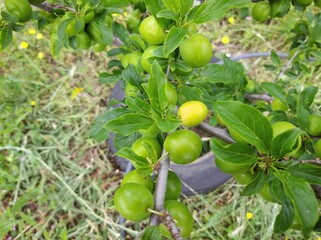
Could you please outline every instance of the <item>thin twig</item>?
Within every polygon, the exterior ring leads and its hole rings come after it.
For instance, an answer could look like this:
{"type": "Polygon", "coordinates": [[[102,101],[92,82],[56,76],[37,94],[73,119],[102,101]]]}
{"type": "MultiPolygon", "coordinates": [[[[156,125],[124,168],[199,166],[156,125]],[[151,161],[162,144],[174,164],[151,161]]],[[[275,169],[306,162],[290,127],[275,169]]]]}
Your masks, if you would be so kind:
{"type": "Polygon", "coordinates": [[[254,101],[261,100],[265,101],[269,103],[273,100],[273,97],[269,96],[269,95],[265,93],[263,94],[246,94],[245,93],[244,98],[250,101],[254,101]]]}
{"type": "Polygon", "coordinates": [[[70,7],[61,5],[60,4],[56,4],[45,2],[38,4],[31,4],[34,6],[41,9],[51,13],[54,12],[55,9],[60,9],[73,12],[77,12],[76,10],[70,7]]]}
{"type": "Polygon", "coordinates": [[[321,161],[318,157],[317,159],[307,160],[302,160],[299,162],[303,163],[307,163],[316,165],[321,166],[321,161]]]}
{"type": "Polygon", "coordinates": [[[226,130],[220,128],[214,127],[204,122],[197,126],[202,130],[212,135],[213,136],[218,138],[222,140],[227,142],[228,143],[235,143],[234,139],[228,134],[226,130]]]}

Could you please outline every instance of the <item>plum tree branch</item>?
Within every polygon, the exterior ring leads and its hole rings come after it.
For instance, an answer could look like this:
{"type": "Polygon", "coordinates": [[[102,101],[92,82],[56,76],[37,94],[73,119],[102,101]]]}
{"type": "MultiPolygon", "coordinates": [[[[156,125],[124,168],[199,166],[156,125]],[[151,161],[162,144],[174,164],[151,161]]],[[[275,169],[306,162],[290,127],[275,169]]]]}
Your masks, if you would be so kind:
{"type": "Polygon", "coordinates": [[[173,218],[167,211],[164,211],[165,215],[166,216],[162,218],[163,225],[164,224],[171,233],[172,237],[176,240],[183,240],[183,238],[181,236],[179,228],[177,227],[173,218]]]}
{"type": "Polygon", "coordinates": [[[253,101],[262,100],[267,102],[271,102],[273,99],[273,97],[269,96],[269,95],[265,93],[263,94],[246,94],[245,93],[244,98],[250,101],[253,101]]]}
{"type": "Polygon", "coordinates": [[[60,4],[56,4],[45,2],[38,4],[31,4],[34,6],[41,9],[51,13],[54,12],[55,9],[60,9],[73,12],[77,12],[76,10],[70,7],[61,5],[60,4]]]}
{"type": "MultiPolygon", "coordinates": [[[[161,161],[160,166],[159,172],[158,172],[156,188],[155,193],[155,205],[154,209],[157,211],[162,212],[164,209],[164,204],[166,188],[167,182],[168,172],[170,161],[167,155],[165,158],[161,161]]],[[[150,225],[154,225],[158,226],[160,222],[160,216],[156,215],[157,214],[153,214],[150,218],[150,225]]],[[[165,153],[163,151],[163,157],[165,153]]]]}
{"type": "Polygon", "coordinates": [[[218,138],[222,140],[227,142],[228,143],[235,143],[235,140],[229,135],[225,129],[221,129],[221,128],[214,127],[204,122],[197,126],[202,130],[212,135],[213,136],[218,138]]]}

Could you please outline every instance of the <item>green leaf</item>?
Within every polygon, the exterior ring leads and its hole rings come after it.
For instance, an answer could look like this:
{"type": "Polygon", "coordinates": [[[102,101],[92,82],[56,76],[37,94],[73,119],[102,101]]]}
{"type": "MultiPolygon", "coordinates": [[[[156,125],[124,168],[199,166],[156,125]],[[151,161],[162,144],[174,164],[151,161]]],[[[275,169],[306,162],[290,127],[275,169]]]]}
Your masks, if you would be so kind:
{"type": "Polygon", "coordinates": [[[19,20],[18,18],[11,14],[5,11],[1,11],[0,14],[1,12],[1,16],[4,21],[13,22],[18,22],[19,20]]]}
{"type": "Polygon", "coordinates": [[[234,132],[247,142],[255,146],[260,152],[264,153],[268,153],[272,139],[272,128],[270,122],[266,118],[260,111],[253,107],[246,104],[240,102],[226,101],[219,101],[215,103],[214,108],[215,113],[218,115],[227,126],[229,130],[234,132]]]}
{"type": "Polygon", "coordinates": [[[128,136],[129,135],[141,129],[145,129],[149,127],[149,126],[153,124],[153,120],[150,118],[139,114],[133,113],[129,113],[121,116],[106,123],[104,126],[108,131],[112,132],[116,132],[122,135],[128,136]]]}
{"type": "Polygon", "coordinates": [[[231,163],[241,165],[251,165],[258,161],[256,150],[252,147],[243,144],[237,143],[229,144],[223,146],[220,141],[214,138],[211,141],[211,148],[214,153],[216,157],[228,163],[231,163]]]}
{"type": "Polygon", "coordinates": [[[145,228],[143,233],[141,237],[141,240],[160,240],[162,239],[162,235],[160,231],[159,227],[155,226],[149,226],[145,228]]]}
{"type": "Polygon", "coordinates": [[[159,11],[156,16],[158,18],[163,18],[172,20],[177,21],[179,20],[179,16],[174,12],[173,11],[168,9],[164,9],[164,10],[159,11]]]}
{"type": "Polygon", "coordinates": [[[136,168],[144,167],[149,166],[149,163],[147,159],[143,157],[136,155],[134,151],[129,147],[126,147],[122,148],[114,154],[116,155],[123,158],[130,160],[135,167],[136,168]]]}
{"type": "Polygon", "coordinates": [[[270,57],[272,61],[276,66],[280,66],[281,62],[281,60],[278,54],[276,54],[276,53],[273,49],[270,55],[270,57]]]}
{"type": "Polygon", "coordinates": [[[198,77],[194,81],[203,82],[216,83],[221,82],[225,84],[227,84],[231,82],[230,76],[226,74],[226,69],[224,65],[214,64],[207,64],[201,72],[200,76],[196,76],[198,77]]]}
{"type": "Polygon", "coordinates": [[[199,101],[203,101],[203,94],[202,90],[196,87],[186,85],[182,85],[184,86],[179,87],[178,91],[178,95],[179,103],[181,104],[187,101],[194,101],[192,100],[199,101]]]}
{"type": "Polygon", "coordinates": [[[168,133],[173,131],[178,128],[181,124],[181,122],[176,116],[172,115],[168,116],[167,115],[165,119],[158,116],[155,118],[156,122],[157,125],[159,129],[163,132],[164,132],[168,133]]]}
{"type": "Polygon", "coordinates": [[[115,134],[114,138],[113,139],[115,149],[120,149],[124,147],[131,147],[136,140],[140,138],[141,138],[141,134],[137,132],[133,132],[135,133],[128,135],[130,136],[123,136],[119,134],[115,134]]]}
{"type": "Polygon", "coordinates": [[[174,1],[170,0],[163,0],[163,2],[166,8],[172,11],[177,14],[179,14],[180,13],[181,5],[182,0],[178,0],[174,1]]]}
{"type": "Polygon", "coordinates": [[[99,82],[103,84],[108,84],[113,83],[117,81],[121,78],[121,75],[119,74],[104,72],[99,74],[99,82]]]}
{"type": "Polygon", "coordinates": [[[308,109],[313,102],[318,91],[318,88],[312,85],[307,87],[301,92],[300,96],[300,100],[299,100],[301,105],[306,109],[308,109]]]}
{"type": "Polygon", "coordinates": [[[176,62],[171,64],[174,66],[174,69],[180,72],[187,73],[191,73],[194,69],[188,64],[184,61],[180,60],[176,60],[178,61],[174,61],[176,62]]]}
{"type": "Polygon", "coordinates": [[[143,79],[138,73],[135,66],[131,64],[129,65],[128,65],[124,71],[123,70],[122,76],[125,81],[134,86],[136,86],[143,92],[144,90],[142,86],[141,85],[144,81],[143,79]]]}
{"type": "Polygon", "coordinates": [[[149,103],[137,97],[128,97],[130,98],[126,98],[126,103],[129,108],[135,112],[142,115],[149,116],[150,116],[150,113],[151,107],[149,103]]]}
{"type": "Polygon", "coordinates": [[[293,165],[288,168],[288,171],[294,176],[299,177],[311,184],[316,184],[321,185],[321,167],[316,165],[304,163],[298,163],[294,165],[293,165]]]}
{"type": "Polygon", "coordinates": [[[99,114],[96,118],[93,125],[90,130],[90,137],[95,139],[96,141],[101,142],[109,138],[109,132],[104,127],[105,124],[114,119],[115,119],[120,116],[129,112],[127,109],[119,108],[115,109],[113,109],[107,110],[99,114]]]}
{"type": "Polygon", "coordinates": [[[0,31],[0,51],[4,49],[9,46],[12,41],[12,37],[13,33],[12,29],[9,25],[5,25],[0,31]]]}
{"type": "MultiPolygon", "coordinates": [[[[113,34],[113,30],[107,26],[107,25],[100,21],[96,21],[95,23],[97,23],[97,28],[100,30],[102,42],[103,44],[112,45],[113,39],[114,39],[113,34]]],[[[91,23],[94,24],[94,22],[91,23]]],[[[114,24],[113,25],[114,27],[114,24]]]]}
{"type": "Polygon", "coordinates": [[[275,178],[271,181],[270,185],[270,189],[272,196],[274,196],[278,201],[281,205],[282,207],[279,214],[277,216],[274,223],[274,232],[277,233],[282,233],[286,231],[287,229],[291,227],[294,217],[294,207],[290,199],[285,193],[285,191],[282,183],[279,179],[275,178]]]}
{"type": "Polygon", "coordinates": [[[181,4],[180,2],[180,16],[186,17],[184,16],[192,9],[194,2],[194,0],[180,0],[181,4]]]}
{"type": "Polygon", "coordinates": [[[158,158],[158,154],[155,149],[150,143],[146,142],[145,143],[144,141],[143,146],[147,151],[149,160],[152,162],[150,163],[154,163],[157,162],[158,158]]]}
{"type": "Polygon", "coordinates": [[[147,47],[146,43],[139,34],[131,34],[129,37],[132,44],[138,48],[143,49],[141,50],[145,50],[147,47]]]}
{"type": "Polygon", "coordinates": [[[115,35],[125,44],[129,43],[128,42],[129,34],[127,30],[122,24],[115,22],[113,22],[112,28],[115,35]]]}
{"type": "Polygon", "coordinates": [[[309,121],[310,112],[306,109],[305,108],[302,104],[297,104],[296,107],[296,120],[300,128],[306,131],[308,130],[310,124],[309,121]]]}
{"type": "Polygon", "coordinates": [[[302,179],[292,175],[287,171],[274,172],[275,174],[283,184],[285,191],[286,195],[290,198],[293,205],[300,221],[302,225],[302,232],[305,238],[309,238],[313,229],[317,222],[319,218],[318,207],[318,202],[315,196],[314,192],[309,183],[302,179]]]}
{"type": "Polygon", "coordinates": [[[280,99],[283,103],[287,103],[286,95],[287,97],[287,95],[283,89],[278,84],[269,82],[264,82],[260,84],[262,85],[262,86],[270,95],[280,99]]]}
{"type": "Polygon", "coordinates": [[[65,32],[66,26],[71,22],[72,18],[69,18],[67,19],[63,21],[62,21],[57,30],[57,36],[58,40],[63,46],[68,47],[69,45],[69,40],[65,32]]]}
{"type": "Polygon", "coordinates": [[[204,4],[206,6],[199,9],[194,15],[194,22],[200,24],[206,22],[218,20],[222,18],[228,10],[235,7],[236,8],[240,8],[249,6],[250,2],[251,1],[245,0],[228,0],[230,1],[222,0],[213,0],[209,1],[205,1],[202,5],[204,4]]]}
{"type": "Polygon", "coordinates": [[[186,29],[173,26],[169,31],[165,39],[164,44],[163,50],[163,54],[166,58],[171,53],[181,44],[188,32],[186,29]]]}
{"type": "Polygon", "coordinates": [[[201,76],[197,78],[198,81],[205,82],[203,81],[214,83],[221,82],[225,84],[232,83],[233,83],[235,87],[240,88],[240,82],[243,81],[245,75],[244,72],[244,68],[242,64],[238,62],[234,61],[229,58],[225,56],[223,58],[224,65],[216,64],[210,64],[206,66],[205,67],[201,72],[201,76]]]}
{"type": "Polygon", "coordinates": [[[148,167],[141,167],[137,168],[137,173],[142,176],[150,176],[153,172],[153,170],[151,166],[146,166],[148,167]]]}
{"type": "Polygon", "coordinates": [[[144,0],[145,5],[148,11],[154,16],[156,16],[158,12],[162,10],[163,8],[164,10],[164,7],[162,1],[163,0],[144,0]]]}
{"type": "Polygon", "coordinates": [[[274,175],[270,173],[272,172],[268,172],[266,175],[263,171],[259,171],[259,172],[254,180],[244,187],[242,194],[248,196],[252,195],[259,192],[263,187],[265,184],[269,184],[270,181],[273,180],[274,175]]]}
{"type": "Polygon", "coordinates": [[[152,69],[149,80],[148,81],[147,93],[151,104],[154,110],[162,115],[165,109],[168,105],[168,100],[166,96],[165,90],[167,82],[167,79],[165,74],[162,70],[157,61],[155,60],[152,65],[152,69]]]}
{"type": "Polygon", "coordinates": [[[300,129],[296,128],[290,130],[278,135],[272,139],[272,141],[270,149],[271,154],[277,159],[281,159],[282,158],[288,153],[292,152],[297,146],[295,146],[297,142],[300,135],[300,129]]]}
{"type": "Polygon", "coordinates": [[[243,65],[239,62],[234,61],[229,58],[225,56],[223,58],[226,74],[230,79],[231,82],[234,83],[235,86],[238,86],[240,81],[240,80],[244,78],[244,69],[243,65]]]}

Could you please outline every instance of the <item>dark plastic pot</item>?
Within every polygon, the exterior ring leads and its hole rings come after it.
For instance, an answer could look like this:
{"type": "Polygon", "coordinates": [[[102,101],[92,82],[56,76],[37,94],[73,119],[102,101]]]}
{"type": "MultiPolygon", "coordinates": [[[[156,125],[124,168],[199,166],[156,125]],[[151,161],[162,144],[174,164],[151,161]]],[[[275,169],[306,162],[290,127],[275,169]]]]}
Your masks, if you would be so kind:
{"type": "MultiPolygon", "coordinates": [[[[185,165],[180,165],[171,163],[170,168],[176,172],[179,176],[183,184],[183,188],[182,190],[185,195],[190,195],[206,193],[215,189],[220,186],[232,177],[223,173],[216,167],[214,160],[215,158],[213,152],[208,152],[193,163],[185,165]]],[[[124,90],[121,87],[121,82],[118,82],[115,86],[110,97],[110,101],[112,99],[122,100],[125,96],[124,90]]],[[[271,54],[267,52],[263,52],[261,53],[249,53],[240,55],[235,57],[231,57],[232,60],[236,60],[250,58],[267,57],[271,54]]],[[[127,172],[131,170],[131,165],[129,161],[125,159],[116,156],[116,160],[118,164],[121,169],[127,172]]],[[[110,150],[112,153],[116,153],[112,135],[108,141],[110,150]]],[[[221,60],[216,58],[212,58],[212,63],[222,64],[221,60]]],[[[283,58],[289,55],[280,53],[278,55],[283,58]]],[[[116,105],[112,107],[120,107],[116,105]]]]}

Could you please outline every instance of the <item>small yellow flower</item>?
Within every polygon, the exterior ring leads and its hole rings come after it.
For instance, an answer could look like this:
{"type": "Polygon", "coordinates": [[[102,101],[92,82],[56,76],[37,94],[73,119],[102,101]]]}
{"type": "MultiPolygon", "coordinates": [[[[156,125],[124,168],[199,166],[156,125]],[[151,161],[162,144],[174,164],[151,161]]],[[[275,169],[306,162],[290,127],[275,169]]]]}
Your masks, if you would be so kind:
{"type": "Polygon", "coordinates": [[[36,34],[36,30],[35,29],[31,29],[27,32],[31,35],[35,35],[36,34]]]}
{"type": "Polygon", "coordinates": [[[123,15],[124,15],[125,17],[129,14],[125,11],[123,15]]]}
{"type": "Polygon", "coordinates": [[[228,44],[229,42],[230,41],[228,36],[224,36],[221,40],[223,44],[228,44]]]}
{"type": "Polygon", "coordinates": [[[233,17],[229,17],[231,18],[228,18],[228,22],[231,24],[234,24],[235,23],[235,19],[233,17]]]}
{"type": "Polygon", "coordinates": [[[37,105],[36,104],[36,101],[32,100],[34,101],[30,101],[30,105],[33,106],[37,105]]]}
{"type": "Polygon", "coordinates": [[[78,87],[74,89],[71,96],[71,100],[74,100],[78,95],[79,94],[85,89],[83,88],[78,88],[78,87]]]}
{"type": "Polygon", "coordinates": [[[36,36],[37,39],[39,40],[43,38],[43,35],[40,33],[39,32],[36,36]]]}
{"type": "Polygon", "coordinates": [[[29,48],[27,47],[29,46],[27,42],[23,41],[20,43],[20,48],[23,49],[29,48]]]}
{"type": "Polygon", "coordinates": [[[317,240],[321,240],[321,237],[318,237],[317,240]]]}
{"type": "Polygon", "coordinates": [[[249,221],[250,220],[253,218],[253,213],[249,212],[246,213],[246,217],[249,221]]]}
{"type": "Polygon", "coordinates": [[[117,13],[113,13],[112,16],[113,17],[117,17],[121,15],[117,13]]]}
{"type": "Polygon", "coordinates": [[[43,59],[44,55],[44,53],[43,52],[39,52],[37,56],[39,59],[43,59]]]}

